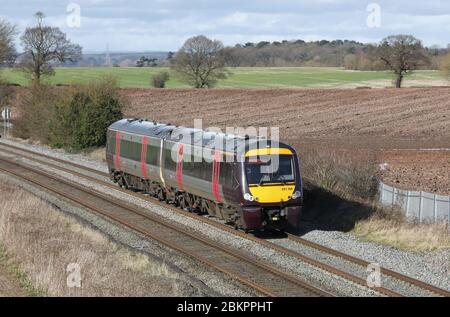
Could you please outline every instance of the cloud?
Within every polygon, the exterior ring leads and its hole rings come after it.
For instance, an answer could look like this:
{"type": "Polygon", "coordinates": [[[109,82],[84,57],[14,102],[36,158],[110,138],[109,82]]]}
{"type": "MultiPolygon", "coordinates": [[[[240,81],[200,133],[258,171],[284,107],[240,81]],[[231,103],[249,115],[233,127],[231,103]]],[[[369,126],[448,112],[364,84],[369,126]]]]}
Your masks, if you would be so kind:
{"type": "Polygon", "coordinates": [[[426,45],[438,44],[445,47],[450,40],[447,35],[450,27],[450,3],[437,0],[422,1],[416,0],[379,1],[343,0],[318,0],[314,1],[300,0],[189,0],[151,0],[147,1],[133,0],[2,0],[2,9],[0,16],[16,23],[22,32],[26,26],[33,24],[33,15],[38,9],[46,13],[48,23],[60,27],[75,42],[80,43],[87,51],[103,51],[108,41],[111,50],[175,50],[180,47],[185,39],[193,35],[202,34],[221,40],[227,45],[251,41],[294,39],[314,40],[321,39],[350,39],[377,42],[387,35],[398,33],[408,33],[421,38],[426,45]],[[67,15],[67,6],[72,1],[81,5],[81,28],[69,28],[66,23],[67,15]],[[370,2],[375,2],[380,5],[382,21],[380,28],[369,28],[366,23],[368,13],[366,9],[370,2]]]}

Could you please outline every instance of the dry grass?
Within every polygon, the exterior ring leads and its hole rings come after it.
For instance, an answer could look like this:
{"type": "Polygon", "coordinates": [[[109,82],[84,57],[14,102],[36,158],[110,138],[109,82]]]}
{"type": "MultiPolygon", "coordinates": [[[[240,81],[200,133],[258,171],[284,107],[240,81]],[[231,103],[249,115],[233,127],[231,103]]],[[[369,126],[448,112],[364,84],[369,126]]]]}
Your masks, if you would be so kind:
{"type": "Polygon", "coordinates": [[[373,201],[372,214],[368,219],[364,219],[356,223],[353,233],[361,237],[366,240],[394,247],[399,249],[418,252],[431,251],[442,249],[450,248],[450,229],[447,222],[433,223],[419,223],[407,219],[402,210],[398,207],[391,207],[379,206],[381,205],[373,201]]]}
{"type": "Polygon", "coordinates": [[[98,148],[92,148],[85,151],[84,152],[85,155],[92,159],[103,162],[106,162],[106,151],[105,147],[102,147],[98,148]]]}
{"type": "Polygon", "coordinates": [[[0,241],[9,257],[19,264],[21,271],[25,273],[31,283],[30,287],[50,296],[189,296],[192,290],[186,295],[186,285],[181,276],[172,272],[166,265],[154,262],[144,255],[131,252],[110,241],[102,234],[85,227],[73,219],[64,215],[44,201],[29,193],[1,179],[0,190],[1,203],[0,208],[0,241]],[[82,288],[68,288],[66,268],[71,263],[77,263],[81,266],[82,288]]]}
{"type": "Polygon", "coordinates": [[[311,149],[303,153],[303,170],[304,176],[308,183],[312,185],[314,189],[310,191],[310,197],[306,196],[306,207],[312,209],[316,215],[313,219],[322,227],[332,230],[350,231],[366,240],[391,246],[404,250],[417,251],[429,251],[446,248],[450,248],[450,229],[447,223],[429,224],[421,224],[408,222],[403,213],[399,209],[382,207],[376,202],[377,182],[373,176],[376,170],[374,157],[373,153],[350,153],[343,151],[311,149]]]}
{"type": "Polygon", "coordinates": [[[402,222],[375,217],[373,217],[367,220],[357,223],[354,230],[355,234],[362,237],[367,240],[395,247],[400,249],[420,252],[425,251],[430,251],[447,248],[450,248],[450,231],[447,223],[425,224],[418,224],[402,222]]]}
{"type": "Polygon", "coordinates": [[[19,265],[10,257],[6,253],[2,245],[0,243],[0,297],[35,296],[39,296],[44,295],[39,289],[34,288],[27,275],[21,270],[19,265]]]}

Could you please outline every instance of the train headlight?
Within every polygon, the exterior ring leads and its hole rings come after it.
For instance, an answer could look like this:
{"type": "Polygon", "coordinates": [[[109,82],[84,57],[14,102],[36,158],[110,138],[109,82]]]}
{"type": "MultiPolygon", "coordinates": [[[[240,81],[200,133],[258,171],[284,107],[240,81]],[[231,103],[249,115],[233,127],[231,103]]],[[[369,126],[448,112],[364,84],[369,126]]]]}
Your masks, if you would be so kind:
{"type": "Polygon", "coordinates": [[[255,198],[251,195],[248,193],[247,192],[244,196],[244,198],[246,201],[250,201],[251,202],[255,201],[255,198]]]}
{"type": "Polygon", "coordinates": [[[294,199],[296,199],[300,198],[302,195],[303,194],[299,191],[297,191],[293,194],[292,199],[296,200],[294,199]]]}

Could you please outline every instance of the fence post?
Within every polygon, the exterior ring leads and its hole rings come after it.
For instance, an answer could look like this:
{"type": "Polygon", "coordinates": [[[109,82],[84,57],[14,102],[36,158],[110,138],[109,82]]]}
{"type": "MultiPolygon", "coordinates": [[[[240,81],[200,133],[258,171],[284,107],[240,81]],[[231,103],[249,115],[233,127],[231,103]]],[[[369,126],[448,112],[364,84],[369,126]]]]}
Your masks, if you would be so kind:
{"type": "Polygon", "coordinates": [[[396,205],[395,204],[395,198],[396,188],[392,187],[393,188],[392,195],[392,206],[396,205]]]}
{"type": "Polygon", "coordinates": [[[420,191],[420,195],[419,212],[419,222],[422,223],[423,207],[423,193],[424,192],[420,191]]]}
{"type": "Polygon", "coordinates": [[[438,219],[437,210],[437,196],[435,193],[434,198],[434,220],[436,223],[438,219]]]}
{"type": "Polygon", "coordinates": [[[407,219],[409,217],[410,201],[410,191],[407,191],[407,196],[406,200],[407,198],[406,205],[406,215],[407,219]]]}

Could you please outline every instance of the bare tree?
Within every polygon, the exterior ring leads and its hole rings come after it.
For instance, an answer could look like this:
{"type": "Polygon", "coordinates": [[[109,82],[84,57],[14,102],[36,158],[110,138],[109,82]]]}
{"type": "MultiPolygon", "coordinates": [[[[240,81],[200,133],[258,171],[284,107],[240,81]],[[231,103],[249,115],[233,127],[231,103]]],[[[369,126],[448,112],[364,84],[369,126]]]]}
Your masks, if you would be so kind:
{"type": "Polygon", "coordinates": [[[450,53],[449,53],[443,57],[441,62],[439,66],[439,68],[443,75],[449,80],[450,80],[450,53]]]}
{"type": "Polygon", "coordinates": [[[383,39],[379,46],[378,51],[380,58],[389,68],[395,75],[395,86],[400,89],[405,75],[410,73],[415,70],[420,66],[428,62],[428,57],[421,42],[421,41],[410,35],[394,35],[383,39]]]}
{"type": "Polygon", "coordinates": [[[9,22],[0,19],[0,64],[9,63],[13,61],[15,54],[14,39],[16,32],[15,26],[11,25],[9,22]]]}
{"type": "Polygon", "coordinates": [[[225,59],[223,51],[223,44],[219,41],[210,39],[205,36],[197,36],[187,40],[182,47],[171,61],[172,68],[176,73],[180,75],[183,80],[190,85],[196,88],[205,88],[214,86],[219,79],[224,79],[227,77],[228,73],[225,67],[225,59]]]}
{"type": "Polygon", "coordinates": [[[21,41],[25,51],[25,57],[19,66],[23,71],[29,75],[35,84],[39,84],[42,76],[51,76],[55,74],[51,63],[58,62],[63,63],[69,61],[74,62],[81,59],[82,49],[79,45],[70,43],[66,36],[59,28],[47,26],[43,23],[44,15],[41,11],[35,14],[37,22],[36,26],[27,28],[21,37],[21,41]]]}

